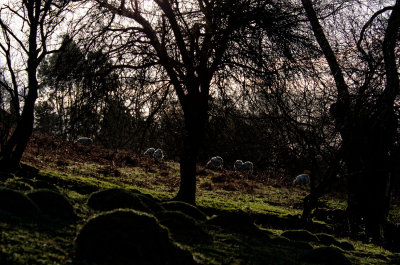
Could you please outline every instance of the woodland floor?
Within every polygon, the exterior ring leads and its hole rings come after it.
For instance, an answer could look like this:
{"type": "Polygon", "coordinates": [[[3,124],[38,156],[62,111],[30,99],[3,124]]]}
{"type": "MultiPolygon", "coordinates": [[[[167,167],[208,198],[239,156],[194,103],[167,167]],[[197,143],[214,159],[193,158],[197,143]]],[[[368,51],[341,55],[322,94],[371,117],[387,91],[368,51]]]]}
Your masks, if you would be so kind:
{"type": "MultiPolygon", "coordinates": [[[[353,264],[400,264],[400,246],[389,250],[357,238],[349,238],[345,222],[341,217],[346,206],[345,197],[338,194],[331,194],[321,198],[318,213],[316,213],[312,224],[303,224],[300,220],[303,198],[309,193],[306,188],[292,187],[290,178],[275,172],[257,172],[249,176],[227,170],[221,171],[212,171],[199,166],[197,181],[197,207],[208,215],[208,221],[196,223],[201,235],[191,230],[169,228],[171,237],[185,249],[189,250],[199,264],[338,264],[335,260],[318,257],[319,250],[329,247],[341,253],[353,264]],[[304,237],[296,238],[284,233],[293,230],[299,231],[304,237]],[[215,216],[228,216],[213,223],[215,216]],[[317,240],[309,239],[309,234],[316,236],[317,240]]],[[[113,151],[94,146],[88,147],[43,136],[34,136],[31,141],[23,159],[24,169],[14,174],[5,174],[0,172],[0,185],[25,192],[29,191],[30,187],[22,189],[21,183],[37,183],[44,187],[49,184],[55,187],[66,196],[73,205],[78,218],[76,223],[60,226],[55,223],[43,224],[5,221],[0,218],[0,264],[76,264],[74,257],[74,241],[78,232],[88,219],[99,213],[87,207],[87,201],[91,193],[108,188],[119,188],[129,190],[137,190],[150,195],[159,201],[168,201],[176,194],[179,187],[179,165],[171,161],[158,162],[124,151],[113,151]]],[[[390,220],[399,227],[400,223],[400,205],[395,202],[390,213],[390,220]]]]}

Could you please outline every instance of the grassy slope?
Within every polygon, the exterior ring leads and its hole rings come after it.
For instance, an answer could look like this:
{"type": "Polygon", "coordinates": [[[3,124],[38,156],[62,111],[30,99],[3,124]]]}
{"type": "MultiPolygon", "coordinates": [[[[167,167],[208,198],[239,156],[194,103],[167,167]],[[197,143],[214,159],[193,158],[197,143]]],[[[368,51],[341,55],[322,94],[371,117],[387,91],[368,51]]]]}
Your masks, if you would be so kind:
{"type": "MultiPolygon", "coordinates": [[[[198,180],[197,205],[210,215],[233,212],[233,216],[249,215],[255,218],[258,228],[242,226],[238,228],[229,223],[225,226],[198,224],[202,234],[187,232],[171,231],[172,237],[191,252],[201,264],[309,264],[301,260],[301,256],[308,251],[309,244],[315,248],[322,245],[318,243],[310,243],[289,242],[279,236],[284,230],[300,228],[298,219],[292,217],[301,214],[300,205],[307,190],[275,185],[271,186],[267,181],[249,180],[244,176],[227,172],[223,174],[206,170],[200,170],[198,180]]],[[[29,179],[43,180],[54,185],[65,194],[73,203],[80,220],[76,225],[60,226],[56,223],[40,224],[31,224],[15,222],[0,222],[0,264],[73,264],[73,240],[78,230],[94,212],[85,205],[89,194],[95,190],[114,187],[139,190],[161,200],[168,200],[176,193],[179,185],[178,164],[171,162],[166,162],[155,164],[150,161],[137,161],[129,166],[117,159],[117,165],[109,166],[103,162],[85,162],[65,156],[47,155],[29,152],[24,159],[29,163],[40,169],[39,174],[22,173],[8,177],[8,183],[12,179],[22,181],[29,179]]],[[[345,251],[345,256],[355,264],[395,264],[400,256],[373,245],[346,239],[356,247],[354,251],[345,251]]],[[[324,198],[325,207],[332,209],[342,208],[346,205],[340,199],[324,198]]],[[[314,232],[331,232],[330,225],[317,221],[309,229],[314,232]]],[[[399,215],[399,210],[392,210],[392,215],[395,220],[399,215]]],[[[0,182],[4,180],[6,176],[2,176],[0,182]]]]}

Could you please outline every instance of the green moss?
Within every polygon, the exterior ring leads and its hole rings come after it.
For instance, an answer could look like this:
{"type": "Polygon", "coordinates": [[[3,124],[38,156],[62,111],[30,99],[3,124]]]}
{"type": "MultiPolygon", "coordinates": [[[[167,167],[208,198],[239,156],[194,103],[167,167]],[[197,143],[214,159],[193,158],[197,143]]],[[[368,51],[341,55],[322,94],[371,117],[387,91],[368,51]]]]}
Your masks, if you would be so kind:
{"type": "Polygon", "coordinates": [[[96,192],[90,195],[88,202],[88,206],[94,210],[107,211],[116,209],[121,208],[128,208],[142,211],[147,212],[152,212],[157,211],[163,208],[151,199],[141,194],[127,191],[128,190],[117,188],[113,189],[108,189],[96,192]]]}
{"type": "Polygon", "coordinates": [[[49,218],[58,220],[58,222],[65,223],[72,222],[76,220],[76,215],[73,207],[66,197],[60,193],[55,191],[44,189],[39,189],[28,193],[27,195],[39,208],[42,214],[44,214],[49,218]]]}
{"type": "Polygon", "coordinates": [[[312,250],[304,255],[303,260],[314,263],[330,265],[335,265],[339,264],[344,265],[350,265],[352,264],[348,258],[344,255],[342,251],[337,248],[333,247],[321,247],[312,250]]]}
{"type": "MultiPolygon", "coordinates": [[[[0,188],[0,211],[13,215],[17,217],[23,218],[24,220],[35,221],[38,219],[39,214],[39,210],[36,204],[28,197],[23,193],[6,188],[0,188]]],[[[2,217],[7,217],[7,215],[2,215],[2,217]]]]}
{"type": "Polygon", "coordinates": [[[319,240],[317,236],[306,230],[288,230],[290,231],[285,231],[280,235],[287,238],[291,240],[297,241],[312,242],[319,242],[319,240]]]}
{"type": "MultiPolygon", "coordinates": [[[[313,264],[301,258],[324,244],[338,247],[353,264],[395,264],[400,258],[389,251],[375,245],[334,238],[329,231],[333,231],[329,223],[334,220],[330,217],[323,221],[314,221],[311,227],[314,231],[325,232],[320,238],[320,242],[308,242],[289,240],[279,236],[285,230],[299,229],[301,225],[299,218],[303,198],[307,195],[307,191],[288,187],[273,187],[250,180],[238,179],[234,191],[223,190],[223,186],[215,185],[210,189],[200,183],[211,183],[211,171],[209,175],[198,176],[197,201],[198,208],[209,216],[217,215],[204,222],[198,219],[194,219],[183,210],[162,212],[165,215],[158,215],[162,224],[168,228],[174,240],[190,251],[199,263],[220,265],[225,264],[313,264]]],[[[171,162],[143,166],[116,168],[122,175],[111,178],[98,172],[104,165],[92,163],[81,163],[70,161],[62,167],[42,162],[40,171],[27,169],[23,172],[7,175],[7,179],[21,181],[33,187],[33,183],[39,182],[44,185],[50,185],[67,195],[80,221],[92,220],[97,212],[87,206],[87,201],[91,193],[109,189],[121,189],[135,196],[140,195],[140,201],[147,205],[142,209],[148,209],[158,204],[158,200],[169,201],[175,196],[179,187],[179,164],[171,162]]],[[[80,264],[70,259],[74,256],[73,244],[75,235],[84,225],[80,222],[60,227],[50,223],[0,222],[0,264],[34,264],[80,264]]],[[[346,202],[340,199],[326,196],[322,201],[323,206],[329,213],[346,208],[346,202]]],[[[398,211],[395,207],[390,211],[391,220],[397,220],[398,211]]],[[[159,213],[163,211],[153,211],[159,213]]]]}
{"type": "Polygon", "coordinates": [[[167,210],[174,211],[178,211],[182,212],[191,217],[198,220],[203,220],[203,221],[207,219],[207,215],[195,206],[192,205],[184,202],[176,201],[168,201],[170,202],[165,202],[160,205],[167,210]]]}
{"type": "Polygon", "coordinates": [[[167,230],[160,226],[157,220],[153,216],[131,210],[117,210],[101,214],[92,218],[83,226],[78,235],[75,242],[76,256],[78,260],[84,260],[106,264],[141,264],[145,265],[158,264],[194,264],[191,254],[181,249],[170,240],[167,230]]]}

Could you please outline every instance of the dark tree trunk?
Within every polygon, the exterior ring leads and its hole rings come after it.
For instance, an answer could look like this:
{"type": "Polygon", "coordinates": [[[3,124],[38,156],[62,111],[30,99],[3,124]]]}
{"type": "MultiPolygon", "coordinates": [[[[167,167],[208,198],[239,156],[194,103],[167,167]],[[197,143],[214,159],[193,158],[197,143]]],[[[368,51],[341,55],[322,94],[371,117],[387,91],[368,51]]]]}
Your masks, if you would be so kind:
{"type": "Polygon", "coordinates": [[[195,204],[196,192],[196,163],[201,144],[205,134],[205,127],[207,119],[208,103],[207,96],[203,95],[200,93],[195,93],[197,94],[185,96],[183,107],[185,124],[185,130],[183,142],[183,148],[180,160],[180,170],[181,178],[179,191],[177,196],[173,199],[195,204]]]}
{"type": "Polygon", "coordinates": [[[372,115],[367,118],[360,116],[354,122],[354,127],[352,131],[344,132],[342,134],[345,153],[344,159],[350,173],[348,176],[348,213],[355,230],[358,224],[365,224],[365,228],[367,235],[377,241],[382,242],[384,234],[384,226],[387,219],[390,203],[390,187],[391,183],[390,174],[390,147],[392,146],[396,130],[397,122],[395,118],[393,110],[387,107],[382,108],[378,107],[376,115],[372,115]]]}
{"type": "Polygon", "coordinates": [[[41,60],[43,59],[44,53],[39,57],[39,51],[37,47],[37,37],[39,25],[40,6],[37,2],[36,5],[28,3],[28,12],[30,21],[27,65],[28,85],[28,92],[24,102],[24,106],[20,117],[18,117],[16,127],[9,140],[5,143],[4,147],[1,151],[0,158],[0,170],[5,171],[12,171],[19,168],[21,159],[33,131],[34,117],[34,108],[36,100],[38,96],[38,89],[39,87],[37,77],[37,69],[41,60]]]}
{"type": "Polygon", "coordinates": [[[30,74],[29,81],[29,89],[21,116],[18,118],[16,127],[14,132],[1,151],[0,164],[0,170],[5,171],[12,171],[19,168],[20,163],[23,153],[32,134],[34,121],[34,107],[37,96],[38,82],[37,84],[36,74],[34,75],[30,74]]]}

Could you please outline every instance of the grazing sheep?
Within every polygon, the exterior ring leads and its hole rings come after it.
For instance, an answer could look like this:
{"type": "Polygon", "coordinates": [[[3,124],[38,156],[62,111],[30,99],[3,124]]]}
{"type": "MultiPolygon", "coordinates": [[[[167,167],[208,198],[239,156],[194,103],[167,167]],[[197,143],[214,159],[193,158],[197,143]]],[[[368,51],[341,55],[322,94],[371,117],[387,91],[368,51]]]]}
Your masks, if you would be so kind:
{"type": "Polygon", "coordinates": [[[152,148],[148,148],[144,153],[144,155],[146,155],[150,157],[153,157],[155,150],[155,148],[151,147],[152,148]]]}
{"type": "Polygon", "coordinates": [[[208,162],[207,161],[206,168],[217,169],[222,169],[223,167],[223,161],[222,157],[218,156],[214,156],[216,157],[212,157],[208,162]]]}
{"type": "Polygon", "coordinates": [[[310,175],[309,177],[310,172],[307,170],[305,170],[304,173],[297,176],[296,177],[294,181],[293,180],[293,185],[300,185],[305,186],[310,184],[310,175]]]}
{"type": "Polygon", "coordinates": [[[90,138],[86,137],[82,137],[78,138],[76,142],[82,144],[82,145],[86,145],[88,146],[92,144],[93,142],[94,141],[90,138]]]}
{"type": "Polygon", "coordinates": [[[154,159],[158,160],[162,160],[164,156],[163,151],[160,149],[156,149],[158,150],[155,150],[153,155],[154,159]]]}
{"type": "Polygon", "coordinates": [[[234,164],[234,169],[237,171],[241,171],[245,172],[252,173],[253,171],[254,166],[252,162],[248,161],[244,162],[244,164],[242,160],[236,160],[234,164]]]}

